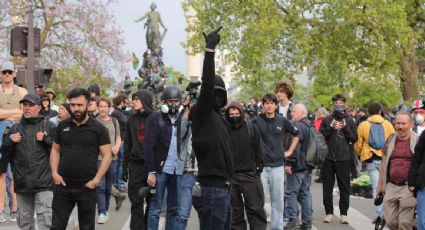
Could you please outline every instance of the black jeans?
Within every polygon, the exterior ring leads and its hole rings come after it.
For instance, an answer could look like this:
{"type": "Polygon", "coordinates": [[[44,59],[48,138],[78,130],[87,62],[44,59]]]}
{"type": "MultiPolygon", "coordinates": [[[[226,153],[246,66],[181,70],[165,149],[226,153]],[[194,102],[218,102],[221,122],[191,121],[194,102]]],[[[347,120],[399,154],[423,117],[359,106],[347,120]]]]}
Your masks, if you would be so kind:
{"type": "Polygon", "coordinates": [[[128,190],[128,194],[131,204],[131,209],[130,230],[143,230],[147,229],[147,222],[149,206],[149,201],[150,197],[143,198],[139,196],[139,190],[143,187],[148,187],[147,180],[147,175],[146,168],[143,162],[129,162],[129,173],[128,190]],[[144,203],[145,199],[147,204],[145,211],[144,209],[144,203]]]}
{"type": "Polygon", "coordinates": [[[96,200],[96,190],[85,188],[72,188],[61,186],[55,186],[53,199],[52,206],[52,223],[51,230],[65,230],[67,226],[70,215],[76,203],[78,208],[79,230],[95,230],[96,200]]]}
{"type": "Polygon", "coordinates": [[[350,171],[352,163],[352,159],[344,161],[333,161],[326,159],[323,165],[322,170],[323,192],[323,203],[325,207],[326,215],[334,214],[333,203],[333,190],[335,182],[335,175],[337,180],[340,196],[339,207],[340,211],[340,215],[346,215],[349,207],[350,183],[350,171]]]}
{"type": "Polygon", "coordinates": [[[264,192],[261,181],[260,177],[254,174],[254,172],[248,172],[246,173],[236,173],[233,177],[231,191],[232,220],[232,229],[237,230],[247,230],[247,225],[244,216],[244,210],[246,210],[247,218],[251,229],[260,230],[265,230],[267,226],[267,219],[266,214],[264,208],[264,192]]]}

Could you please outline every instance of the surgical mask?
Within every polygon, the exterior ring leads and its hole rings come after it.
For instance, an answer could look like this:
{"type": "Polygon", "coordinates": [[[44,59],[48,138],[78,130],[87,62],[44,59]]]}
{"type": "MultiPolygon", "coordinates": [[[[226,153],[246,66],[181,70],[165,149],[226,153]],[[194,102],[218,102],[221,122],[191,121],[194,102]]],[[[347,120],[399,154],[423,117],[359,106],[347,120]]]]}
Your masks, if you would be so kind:
{"type": "Polygon", "coordinates": [[[229,117],[229,123],[233,126],[235,127],[236,126],[240,124],[241,122],[241,117],[239,116],[232,116],[234,117],[229,117]]]}
{"type": "Polygon", "coordinates": [[[423,115],[419,114],[418,113],[415,117],[415,120],[416,124],[421,125],[424,123],[425,117],[423,115]]]}
{"type": "Polygon", "coordinates": [[[345,111],[345,105],[334,105],[334,111],[341,113],[344,113],[345,111]]]}

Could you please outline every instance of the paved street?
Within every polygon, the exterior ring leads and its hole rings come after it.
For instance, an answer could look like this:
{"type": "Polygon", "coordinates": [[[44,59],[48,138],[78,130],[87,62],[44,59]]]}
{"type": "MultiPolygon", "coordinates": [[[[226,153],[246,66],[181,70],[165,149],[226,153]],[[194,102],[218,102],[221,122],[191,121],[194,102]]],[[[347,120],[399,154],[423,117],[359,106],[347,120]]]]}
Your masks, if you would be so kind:
{"type": "MultiPolygon", "coordinates": [[[[372,230],[374,227],[371,222],[375,215],[374,209],[372,205],[372,200],[355,197],[351,197],[350,208],[348,214],[350,225],[341,225],[338,218],[334,218],[334,222],[331,224],[326,224],[322,223],[322,219],[325,215],[323,206],[322,205],[322,185],[313,182],[312,186],[313,198],[313,211],[314,209],[313,218],[313,229],[328,230],[353,230],[351,229],[360,230],[372,230]]],[[[129,230],[129,222],[130,204],[128,198],[123,205],[122,209],[116,213],[115,208],[115,202],[111,199],[111,207],[109,212],[110,216],[110,221],[105,225],[96,225],[96,229],[103,230],[129,230]]],[[[199,230],[199,224],[197,218],[196,211],[193,210],[188,229],[191,230],[199,230]]],[[[8,220],[7,222],[0,224],[0,230],[18,230],[15,223],[8,220]]],[[[334,196],[335,215],[339,215],[338,198],[334,196]]],[[[165,221],[161,221],[162,226],[165,221]]],[[[271,203],[267,203],[268,207],[271,203]]]]}

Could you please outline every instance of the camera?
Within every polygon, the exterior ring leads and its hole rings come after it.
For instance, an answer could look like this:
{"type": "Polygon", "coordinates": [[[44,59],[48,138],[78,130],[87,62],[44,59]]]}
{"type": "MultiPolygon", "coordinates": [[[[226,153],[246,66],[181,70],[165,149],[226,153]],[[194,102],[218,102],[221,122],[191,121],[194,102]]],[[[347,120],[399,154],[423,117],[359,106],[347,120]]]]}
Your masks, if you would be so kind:
{"type": "Polygon", "coordinates": [[[381,193],[379,193],[374,200],[374,205],[377,206],[381,205],[383,202],[383,194],[381,193]]]}

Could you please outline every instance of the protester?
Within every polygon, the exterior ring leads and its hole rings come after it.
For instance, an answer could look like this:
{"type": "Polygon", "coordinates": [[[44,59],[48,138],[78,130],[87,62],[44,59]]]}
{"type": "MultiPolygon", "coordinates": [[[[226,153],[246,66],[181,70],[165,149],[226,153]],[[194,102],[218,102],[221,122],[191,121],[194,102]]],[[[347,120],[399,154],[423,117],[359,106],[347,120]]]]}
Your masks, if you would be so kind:
{"type": "Polygon", "coordinates": [[[261,179],[264,190],[270,192],[271,213],[266,214],[271,217],[270,227],[272,230],[279,229],[283,229],[284,194],[284,166],[285,157],[290,157],[293,153],[299,141],[298,135],[298,131],[291,122],[276,112],[278,105],[278,101],[276,95],[272,94],[266,94],[262,100],[264,114],[262,114],[252,122],[257,125],[261,134],[265,156],[263,172],[261,174],[261,179]],[[293,139],[288,150],[283,148],[282,142],[288,135],[294,135],[293,139]]]}
{"type": "MultiPolygon", "coordinates": [[[[3,134],[5,129],[10,127],[21,119],[23,113],[19,101],[28,93],[27,90],[14,84],[14,80],[16,76],[16,72],[15,67],[13,63],[9,61],[2,63],[1,70],[1,77],[0,104],[0,145],[2,144],[3,134]]],[[[6,198],[6,174],[8,170],[9,164],[8,159],[4,159],[0,165],[0,223],[5,222],[4,206],[6,198]]],[[[16,197],[13,191],[10,191],[11,196],[9,196],[9,199],[12,200],[11,215],[11,220],[16,221],[16,197]]],[[[13,184],[13,179],[14,178],[10,177],[12,182],[9,184],[13,184]]],[[[13,186],[10,186],[10,189],[13,190],[13,186]]]]}
{"type": "Polygon", "coordinates": [[[413,130],[418,136],[418,138],[425,129],[425,108],[424,101],[417,100],[415,101],[414,101],[411,112],[413,117],[414,117],[415,123],[413,130]]]}
{"type": "Polygon", "coordinates": [[[88,115],[92,118],[95,118],[99,115],[99,111],[97,105],[97,98],[99,97],[91,97],[87,107],[88,111],[88,115]]]}
{"type": "Polygon", "coordinates": [[[141,197],[139,195],[139,190],[143,187],[147,187],[148,170],[145,162],[144,149],[144,145],[146,129],[146,119],[154,112],[153,103],[153,94],[145,90],[136,91],[132,96],[132,108],[134,112],[128,119],[126,127],[126,134],[124,158],[122,175],[124,180],[128,182],[128,194],[131,204],[131,210],[130,229],[147,229],[147,220],[149,209],[149,197],[141,197]],[[146,198],[146,212],[144,209],[144,203],[145,199],[146,198]]]}
{"type": "Polygon", "coordinates": [[[51,109],[50,100],[48,95],[47,94],[43,94],[41,97],[42,104],[42,109],[40,110],[40,114],[45,117],[47,118],[51,121],[56,125],[58,124],[58,112],[54,110],[51,109]]]}
{"type": "Polygon", "coordinates": [[[112,158],[110,141],[107,128],[98,121],[88,116],[87,106],[90,99],[90,95],[86,89],[77,88],[72,90],[69,94],[71,113],[71,119],[64,120],[58,125],[55,139],[50,156],[50,164],[53,180],[55,185],[54,196],[52,206],[53,213],[52,220],[52,230],[61,230],[66,229],[69,217],[76,203],[77,205],[79,214],[78,219],[80,229],[95,230],[96,198],[96,188],[109,167],[112,158]],[[102,161],[99,168],[96,167],[99,153],[100,152],[102,156],[102,161]]]}
{"type": "Polygon", "coordinates": [[[58,121],[59,122],[67,119],[70,118],[71,111],[70,109],[70,105],[67,103],[65,102],[63,103],[59,106],[58,121]]]}
{"type": "Polygon", "coordinates": [[[4,155],[8,154],[9,156],[1,159],[11,159],[14,173],[14,190],[17,196],[18,213],[19,217],[18,226],[20,229],[27,230],[35,229],[34,222],[34,212],[37,215],[38,229],[42,230],[46,230],[50,229],[51,225],[52,212],[53,186],[49,163],[49,156],[53,140],[55,136],[56,126],[53,122],[48,121],[48,119],[39,114],[41,107],[41,101],[39,96],[33,93],[24,96],[24,98],[19,102],[23,104],[23,118],[19,124],[14,124],[8,132],[2,146],[2,150],[4,155]]]}
{"type": "MultiPolygon", "coordinates": [[[[377,103],[369,103],[368,109],[370,116],[367,121],[361,122],[357,130],[358,139],[355,145],[355,150],[361,161],[366,164],[366,169],[371,180],[373,193],[373,198],[375,199],[377,195],[376,190],[379,178],[379,173],[382,161],[382,149],[386,140],[387,140],[389,136],[395,132],[392,124],[381,116],[381,106],[377,103]]],[[[376,217],[373,223],[380,222],[383,217],[382,206],[380,205],[375,207],[376,217]]]]}
{"type": "Polygon", "coordinates": [[[414,121],[409,112],[399,112],[396,116],[395,126],[396,134],[389,137],[383,151],[379,180],[376,192],[378,194],[384,194],[383,203],[383,212],[386,223],[389,229],[394,230],[408,230],[412,229],[415,212],[416,200],[414,197],[413,192],[408,189],[408,177],[409,169],[412,163],[414,150],[418,140],[417,135],[411,130],[414,121]]]}
{"type": "Polygon", "coordinates": [[[285,197],[287,202],[286,211],[288,222],[285,227],[285,230],[293,230],[297,229],[308,230],[312,229],[312,196],[310,191],[312,170],[315,167],[311,165],[307,165],[305,155],[309,146],[311,122],[307,118],[308,110],[304,104],[293,104],[291,113],[292,118],[298,131],[298,135],[299,141],[295,152],[290,156],[287,159],[285,167],[285,171],[287,175],[285,197]],[[297,215],[299,203],[301,207],[301,226],[298,226],[298,219],[297,215]]]}
{"type": "Polygon", "coordinates": [[[220,28],[204,36],[206,45],[203,67],[201,91],[199,96],[197,105],[193,107],[189,117],[192,123],[192,128],[193,132],[192,143],[199,166],[198,180],[200,184],[202,193],[200,198],[202,208],[198,213],[201,230],[212,229],[230,229],[231,218],[230,193],[230,182],[234,172],[233,159],[230,134],[230,128],[228,124],[222,117],[220,111],[227,103],[227,93],[224,82],[221,77],[215,75],[215,64],[214,59],[216,46],[220,40],[220,36],[218,33],[220,28]]]}
{"type": "Polygon", "coordinates": [[[56,95],[53,89],[51,88],[47,88],[44,93],[47,94],[50,101],[50,109],[54,111],[59,112],[59,108],[56,104],[55,106],[54,100],[56,97],[56,95]]]}
{"type": "Polygon", "coordinates": [[[280,81],[282,82],[278,82],[275,86],[275,92],[278,98],[279,103],[278,106],[278,113],[289,120],[291,120],[292,119],[291,114],[291,107],[292,103],[290,100],[292,97],[294,93],[292,85],[289,81],[280,81]]]}
{"type": "Polygon", "coordinates": [[[245,119],[244,114],[244,109],[241,104],[235,101],[228,105],[225,115],[226,120],[231,124],[231,135],[233,154],[234,167],[235,173],[232,180],[231,196],[232,216],[232,229],[247,229],[247,226],[244,214],[246,210],[246,215],[248,220],[250,229],[266,230],[267,224],[267,219],[264,207],[264,192],[260,176],[264,166],[264,156],[261,139],[260,132],[255,125],[245,119]]]}
{"type": "Polygon", "coordinates": [[[350,150],[350,143],[355,143],[357,140],[356,128],[353,119],[345,113],[345,106],[346,98],[340,94],[336,94],[332,99],[334,110],[331,115],[325,118],[321,124],[320,131],[325,138],[328,145],[328,154],[322,168],[323,192],[323,203],[325,208],[326,216],[323,221],[330,224],[333,220],[334,211],[333,206],[333,191],[336,175],[340,196],[339,207],[341,216],[340,221],[341,224],[348,224],[347,214],[349,206],[350,184],[350,171],[354,154],[350,150]]]}

